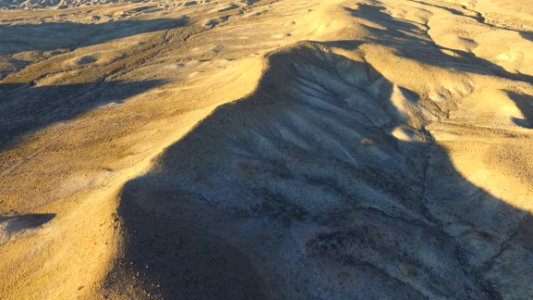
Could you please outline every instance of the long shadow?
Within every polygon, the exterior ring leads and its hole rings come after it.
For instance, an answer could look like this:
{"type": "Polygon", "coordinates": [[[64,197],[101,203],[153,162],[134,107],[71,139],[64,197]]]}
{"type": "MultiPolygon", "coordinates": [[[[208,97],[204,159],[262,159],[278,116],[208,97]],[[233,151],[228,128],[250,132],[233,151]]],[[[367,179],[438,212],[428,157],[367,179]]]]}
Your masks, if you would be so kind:
{"type": "MultiPolygon", "coordinates": [[[[433,298],[468,299],[501,299],[509,290],[505,283],[513,282],[512,290],[527,299],[530,272],[521,266],[533,261],[526,237],[533,229],[530,214],[506,203],[471,183],[455,170],[446,150],[430,141],[400,141],[392,136],[391,130],[407,121],[392,103],[393,85],[371,66],[327,51],[328,43],[311,43],[269,56],[269,67],[262,78],[256,93],[235,103],[223,105],[181,140],[167,149],[149,174],[130,181],[123,189],[119,209],[125,234],[124,253],[108,279],[108,285],[134,297],[143,291],[169,299],[208,299],[215,295],[223,299],[269,298],[276,299],[420,299],[433,298]],[[510,247],[523,258],[507,257],[501,253],[510,247]],[[137,274],[133,284],[129,284],[129,274],[137,274]]],[[[419,95],[406,89],[398,89],[410,101],[416,101],[419,95]]],[[[358,44],[332,43],[351,49],[358,44]]],[[[418,130],[411,128],[411,135],[416,136],[418,130]]]]}
{"type": "MultiPolygon", "coordinates": [[[[37,87],[27,84],[0,84],[0,150],[4,149],[17,142],[23,135],[48,126],[54,123],[68,120],[91,109],[110,103],[119,103],[124,99],[162,84],[162,80],[139,82],[116,82],[98,81],[92,83],[37,87]]],[[[0,27],[0,55],[8,55],[26,51],[42,51],[66,48],[72,49],[83,46],[93,45],[116,39],[138,34],[181,27],[189,22],[187,16],[177,19],[134,20],[116,21],[98,24],[88,24],[68,22],[58,23],[8,25],[0,27]]]]}
{"type": "Polygon", "coordinates": [[[83,46],[87,46],[102,43],[108,41],[138,34],[170,29],[180,27],[186,25],[189,21],[188,16],[177,19],[131,20],[112,21],[104,23],[94,24],[90,24],[70,22],[52,23],[6,25],[0,26],[0,55],[8,55],[26,51],[44,51],[60,49],[72,49],[83,46]]]}
{"type": "Polygon", "coordinates": [[[69,120],[92,109],[111,103],[119,103],[132,96],[163,84],[162,80],[151,80],[153,81],[129,82],[109,82],[105,81],[83,84],[76,84],[49,86],[35,86],[16,84],[8,84],[0,85],[0,150],[4,149],[19,141],[22,136],[55,123],[69,120]]]}
{"type": "Polygon", "coordinates": [[[362,24],[371,34],[369,41],[377,44],[381,44],[395,49],[398,55],[427,64],[454,70],[485,75],[495,75],[510,79],[528,82],[533,82],[533,76],[526,74],[519,74],[508,72],[503,68],[487,60],[477,57],[473,54],[465,51],[443,47],[435,44],[429,36],[422,30],[413,24],[400,20],[394,18],[385,12],[385,6],[364,4],[358,4],[358,8],[354,9],[345,7],[346,11],[359,18],[371,21],[384,27],[385,29],[376,28],[362,24]],[[447,55],[440,50],[446,50],[454,52],[457,56],[447,55]],[[426,38],[419,38],[423,36],[426,38]]]}
{"type": "Polygon", "coordinates": [[[407,0],[410,1],[428,6],[430,6],[445,10],[451,13],[452,14],[469,18],[471,18],[488,26],[493,26],[484,23],[485,19],[481,14],[477,13],[476,14],[475,16],[466,14],[463,12],[459,10],[453,8],[440,5],[422,1],[416,0],[407,0]]]}

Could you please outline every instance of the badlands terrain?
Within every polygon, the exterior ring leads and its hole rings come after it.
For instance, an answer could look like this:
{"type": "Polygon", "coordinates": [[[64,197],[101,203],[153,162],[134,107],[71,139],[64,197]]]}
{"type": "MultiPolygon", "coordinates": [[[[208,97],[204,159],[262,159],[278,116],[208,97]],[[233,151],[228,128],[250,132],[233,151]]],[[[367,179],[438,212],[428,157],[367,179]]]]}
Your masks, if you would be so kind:
{"type": "Polygon", "coordinates": [[[202,0],[194,1],[0,0],[0,299],[533,299],[533,7],[530,0],[202,0]]]}

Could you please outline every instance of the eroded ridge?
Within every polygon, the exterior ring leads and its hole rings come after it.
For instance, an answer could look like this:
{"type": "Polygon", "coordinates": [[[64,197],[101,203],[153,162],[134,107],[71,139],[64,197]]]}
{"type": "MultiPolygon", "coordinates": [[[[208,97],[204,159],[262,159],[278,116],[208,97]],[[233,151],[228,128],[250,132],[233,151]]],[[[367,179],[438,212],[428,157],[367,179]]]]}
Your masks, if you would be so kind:
{"type": "MultiPolygon", "coordinates": [[[[151,173],[128,183],[122,195],[119,211],[124,219],[126,238],[122,264],[145,276],[136,287],[155,293],[151,281],[161,282],[160,295],[171,297],[186,294],[206,296],[229,291],[228,297],[316,297],[321,298],[388,297],[398,291],[404,296],[419,298],[501,298],[500,294],[479,267],[479,261],[489,262],[481,253],[469,252],[483,242],[485,247],[499,247],[507,238],[506,231],[517,227],[524,213],[508,205],[477,187],[456,172],[445,149],[436,143],[425,127],[430,121],[446,117],[442,111],[422,102],[432,102],[405,87],[393,84],[369,64],[353,44],[306,43],[270,55],[268,67],[253,95],[217,109],[184,138],[166,150],[151,173]],[[212,280],[212,272],[219,269],[239,270],[239,274],[245,273],[244,290],[230,291],[220,288],[236,278],[229,274],[212,280]],[[476,201],[488,210],[497,210],[502,216],[489,220],[469,210],[462,210],[464,201],[476,201]],[[210,253],[192,254],[199,243],[221,251],[220,265],[208,259],[210,253]],[[183,269],[165,264],[172,255],[195,258],[195,262],[183,269]],[[456,231],[468,218],[476,230],[456,236],[456,231]],[[161,232],[173,242],[153,245],[150,241],[161,232]],[[447,172],[445,188],[451,188],[452,194],[435,185],[442,172],[447,172]],[[146,273],[141,269],[144,265],[156,266],[146,273]],[[231,260],[235,256],[243,257],[238,262],[231,260]],[[189,277],[198,279],[187,284],[189,277]],[[285,288],[272,290],[271,285],[285,288]],[[519,221],[509,223],[507,217],[519,221]],[[153,220],[154,228],[146,227],[153,220]],[[380,289],[367,290],[370,285],[380,289]]],[[[127,285],[116,275],[110,281],[127,285]]],[[[127,270],[120,266],[115,274],[122,274],[127,270]]]]}
{"type": "Polygon", "coordinates": [[[247,1],[1,1],[0,31],[0,279],[0,298],[5,299],[124,299],[374,299],[532,299],[533,253],[531,244],[533,196],[532,134],[533,100],[530,14],[520,1],[341,1],[269,0],[247,1]]]}

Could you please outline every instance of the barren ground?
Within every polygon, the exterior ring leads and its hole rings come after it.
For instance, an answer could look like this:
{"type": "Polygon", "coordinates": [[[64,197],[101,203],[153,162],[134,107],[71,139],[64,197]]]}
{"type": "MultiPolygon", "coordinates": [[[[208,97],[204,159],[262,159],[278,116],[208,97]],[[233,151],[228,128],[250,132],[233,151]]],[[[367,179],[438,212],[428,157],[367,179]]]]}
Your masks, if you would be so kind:
{"type": "Polygon", "coordinates": [[[37,0],[0,0],[0,299],[533,299],[533,9],[528,0],[321,0],[161,1],[37,0]]]}

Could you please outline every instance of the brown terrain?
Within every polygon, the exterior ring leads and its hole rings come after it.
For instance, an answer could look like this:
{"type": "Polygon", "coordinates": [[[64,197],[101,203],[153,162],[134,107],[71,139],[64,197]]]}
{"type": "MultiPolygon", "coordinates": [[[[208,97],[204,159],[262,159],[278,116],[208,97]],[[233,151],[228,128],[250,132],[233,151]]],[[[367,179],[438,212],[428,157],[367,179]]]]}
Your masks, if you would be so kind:
{"type": "Polygon", "coordinates": [[[0,0],[0,299],[533,299],[533,7],[529,0],[258,0],[140,1],[84,0],[0,0]]]}

